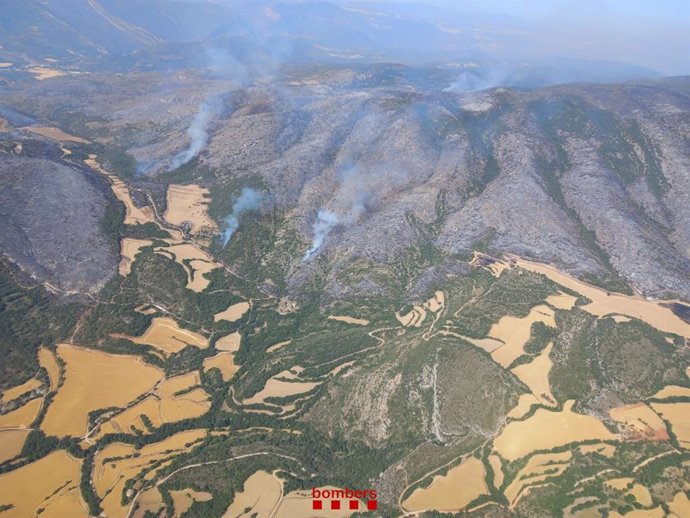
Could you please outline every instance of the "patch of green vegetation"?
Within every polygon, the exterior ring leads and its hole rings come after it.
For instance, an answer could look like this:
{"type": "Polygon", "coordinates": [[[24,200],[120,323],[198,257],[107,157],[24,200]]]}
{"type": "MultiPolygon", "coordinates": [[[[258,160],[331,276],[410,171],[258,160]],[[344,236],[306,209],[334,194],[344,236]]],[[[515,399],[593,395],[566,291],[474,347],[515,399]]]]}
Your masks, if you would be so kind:
{"type": "Polygon", "coordinates": [[[25,287],[15,280],[16,270],[6,262],[0,262],[0,344],[0,354],[4,358],[0,365],[0,388],[4,389],[23,383],[38,373],[37,350],[42,345],[50,347],[68,338],[84,308],[82,303],[61,298],[49,292],[41,286],[25,287]]]}
{"type": "MultiPolygon", "coordinates": [[[[208,437],[204,442],[187,453],[175,457],[170,465],[163,466],[159,473],[159,479],[175,472],[161,487],[162,492],[191,488],[198,491],[207,491],[214,495],[214,499],[208,502],[199,502],[190,509],[192,516],[206,516],[219,510],[224,511],[246,479],[257,470],[272,471],[278,469],[286,480],[284,492],[300,488],[331,484],[338,486],[365,486],[371,478],[404,453],[400,449],[387,453],[381,450],[373,450],[360,443],[344,441],[340,438],[328,438],[304,423],[291,423],[290,428],[299,430],[299,434],[279,430],[281,426],[271,431],[251,429],[251,425],[258,426],[269,424],[266,417],[236,416],[226,415],[217,425],[232,427],[233,433],[226,436],[208,437]],[[189,469],[178,469],[193,464],[200,464],[189,469]]],[[[130,437],[126,441],[151,442],[152,437],[130,437]]],[[[108,442],[122,439],[118,436],[110,436],[108,442]]]]}
{"type": "Polygon", "coordinates": [[[41,430],[32,430],[27,437],[22,450],[21,455],[29,459],[38,459],[57,449],[59,441],[56,437],[47,437],[41,430]]]}
{"type": "Polygon", "coordinates": [[[294,365],[299,365],[305,368],[305,375],[310,373],[309,369],[322,364],[328,364],[327,370],[331,370],[341,363],[340,359],[374,345],[376,341],[369,336],[366,327],[345,324],[327,319],[316,303],[301,308],[295,312],[284,315],[278,314],[273,307],[254,306],[250,312],[245,329],[243,346],[235,356],[235,363],[242,365],[244,375],[235,385],[237,392],[243,399],[259,391],[270,377],[294,365]],[[269,347],[292,337],[292,342],[274,353],[267,362],[266,351],[269,347]]]}
{"type": "Polygon", "coordinates": [[[256,211],[244,213],[240,220],[240,226],[228,244],[222,249],[219,244],[213,248],[220,259],[227,264],[231,264],[237,273],[255,285],[269,278],[279,293],[285,289],[285,280],[288,271],[292,264],[302,256],[304,252],[301,245],[301,240],[293,230],[287,227],[285,222],[277,211],[265,214],[256,211]]]}
{"type": "Polygon", "coordinates": [[[582,280],[588,283],[613,293],[621,293],[627,295],[635,295],[629,284],[626,282],[616,273],[604,276],[599,276],[586,272],[581,275],[582,280]]]}
{"type": "Polygon", "coordinates": [[[532,307],[543,302],[546,297],[557,292],[557,287],[545,277],[520,270],[507,270],[497,279],[484,269],[473,269],[468,277],[472,284],[467,282],[467,278],[451,281],[447,286],[447,291],[455,295],[447,304],[448,310],[447,314],[452,323],[447,325],[448,329],[458,334],[474,338],[482,338],[486,337],[492,325],[505,315],[524,317],[528,315],[532,307]]]}
{"type": "MultiPolygon", "coordinates": [[[[668,456],[668,445],[664,443],[646,442],[648,443],[617,443],[613,459],[597,454],[582,454],[573,447],[568,448],[573,454],[569,467],[560,476],[549,479],[550,483],[542,486],[536,486],[524,494],[514,511],[520,516],[546,516],[563,517],[565,508],[574,504],[576,500],[582,499],[581,503],[574,506],[570,511],[574,513],[577,509],[600,508],[603,516],[614,510],[627,510],[638,509],[642,507],[632,496],[609,486],[605,482],[608,478],[631,477],[651,490],[654,503],[659,504],[659,495],[671,495],[682,489],[683,479],[689,474],[688,469],[683,463],[688,461],[688,454],[676,452],[668,456]],[[649,465],[640,466],[645,460],[661,455],[649,465]],[[645,471],[653,472],[655,476],[649,477],[645,471]]],[[[508,468],[512,478],[517,471],[513,462],[508,468]]]]}
{"type": "Polygon", "coordinates": [[[119,410],[119,407],[109,407],[105,408],[99,409],[89,412],[88,419],[88,428],[91,429],[95,424],[99,418],[106,415],[119,410]]]}
{"type": "Polygon", "coordinates": [[[123,203],[118,200],[112,200],[106,207],[105,212],[100,221],[102,228],[112,247],[119,252],[119,241],[122,236],[124,228],[125,207],[123,203]]]}
{"type": "Polygon", "coordinates": [[[170,238],[170,234],[162,229],[156,224],[151,222],[137,225],[125,225],[124,221],[126,210],[124,204],[118,200],[112,200],[106,207],[104,215],[100,221],[102,229],[114,248],[119,253],[120,247],[119,243],[122,238],[127,237],[143,239],[149,238],[158,239],[170,238]]]}
{"type": "Polygon", "coordinates": [[[99,516],[102,510],[100,506],[100,501],[91,482],[91,475],[93,471],[94,463],[95,449],[92,448],[87,454],[82,465],[80,485],[81,494],[89,509],[90,516],[99,516]]]}
{"type": "Polygon", "coordinates": [[[97,160],[106,171],[111,172],[121,178],[134,178],[137,174],[137,161],[123,148],[110,145],[108,146],[102,146],[98,149],[97,156],[97,160]]]}
{"type": "Polygon", "coordinates": [[[0,464],[0,474],[14,470],[40,459],[59,449],[67,450],[73,456],[79,458],[83,458],[85,454],[78,444],[76,439],[68,437],[59,438],[51,436],[46,436],[41,430],[35,429],[30,431],[27,437],[20,453],[16,458],[8,460],[0,464]]]}
{"type": "MultiPolygon", "coordinates": [[[[150,323],[150,317],[135,311],[132,303],[124,305],[116,301],[110,302],[103,302],[95,305],[82,320],[82,324],[77,333],[76,338],[78,343],[87,344],[92,347],[100,345],[114,333],[129,334],[137,336],[143,333],[150,323]]],[[[145,353],[147,349],[127,341],[118,341],[112,340],[111,344],[114,348],[127,349],[135,353],[145,353]]]]}
{"type": "Polygon", "coordinates": [[[438,354],[436,362],[437,370],[436,391],[442,395],[436,403],[438,410],[438,418],[446,429],[461,431],[465,430],[467,434],[470,430],[495,430],[508,413],[517,403],[518,397],[523,391],[519,383],[512,374],[502,368],[484,351],[468,343],[460,342],[453,337],[435,337],[429,341],[437,343],[438,354]],[[481,379],[483,383],[477,383],[477,379],[481,379]],[[489,392],[485,387],[492,387],[489,392]]]}
{"type": "Polygon", "coordinates": [[[208,208],[209,215],[216,221],[220,221],[226,216],[231,213],[234,202],[240,194],[243,188],[250,188],[262,193],[268,193],[268,187],[261,177],[247,170],[225,169],[214,171],[219,180],[215,182],[210,186],[210,191],[211,201],[208,208]]]}
{"type": "MultiPolygon", "coordinates": [[[[648,487],[651,487],[662,482],[676,481],[678,484],[675,489],[678,490],[684,489],[682,481],[687,480],[690,475],[690,467],[687,465],[690,460],[690,453],[681,451],[669,451],[666,455],[658,457],[642,466],[635,474],[640,483],[648,487]]],[[[656,455],[650,455],[650,459],[656,455]]]]}
{"type": "Polygon", "coordinates": [[[114,353],[139,355],[148,362],[163,368],[169,374],[183,373],[191,369],[199,369],[204,358],[214,353],[209,349],[202,350],[189,346],[163,360],[148,346],[134,343],[127,339],[110,336],[115,333],[134,337],[143,334],[150,324],[153,316],[142,314],[134,309],[141,305],[154,305],[166,308],[181,327],[197,332],[203,329],[213,330],[216,336],[224,335],[236,330],[244,324],[244,319],[237,322],[214,321],[215,314],[242,300],[236,293],[239,289],[233,282],[237,280],[220,268],[210,274],[210,286],[199,294],[186,288],[187,276],[182,266],[146,247],[138,256],[130,274],[125,278],[118,276],[112,279],[99,294],[99,299],[84,316],[75,339],[76,343],[91,347],[98,347],[114,353]]]}
{"type": "Polygon", "coordinates": [[[687,379],[679,365],[687,361],[687,353],[666,342],[663,334],[646,324],[637,320],[619,323],[610,318],[598,319],[574,307],[572,311],[557,313],[556,317],[559,333],[555,338],[552,356],[554,364],[549,377],[554,395],[559,402],[571,399],[586,400],[605,390],[612,391],[626,403],[633,403],[652,395],[666,385],[671,384],[687,385],[687,379]]]}
{"type": "Polygon", "coordinates": [[[532,355],[536,355],[542,352],[557,334],[557,330],[548,326],[542,322],[536,322],[531,325],[530,337],[524,347],[525,352],[532,355]]]}
{"type": "Polygon", "coordinates": [[[194,157],[190,161],[175,169],[166,171],[158,176],[158,181],[167,184],[173,183],[180,184],[185,184],[197,182],[214,177],[214,171],[205,165],[201,164],[198,157],[194,157]]]}
{"type": "Polygon", "coordinates": [[[142,239],[150,238],[159,239],[166,239],[171,237],[169,233],[154,223],[148,221],[148,223],[133,225],[123,225],[121,232],[122,237],[128,237],[142,239]]]}
{"type": "Polygon", "coordinates": [[[165,368],[166,374],[168,376],[172,376],[195,370],[201,369],[204,358],[210,354],[206,351],[192,346],[188,346],[178,352],[172,354],[168,357],[165,368]]]}
{"type": "Polygon", "coordinates": [[[285,280],[289,267],[304,254],[304,245],[301,238],[286,219],[284,214],[274,206],[267,191],[267,186],[258,176],[250,174],[246,171],[224,170],[220,169],[214,172],[218,179],[210,187],[211,200],[208,211],[211,218],[219,222],[222,230],[224,219],[232,212],[233,206],[243,188],[250,188],[264,195],[255,210],[244,211],[239,220],[239,227],[227,245],[223,245],[219,239],[212,241],[210,252],[224,263],[230,265],[235,272],[246,281],[245,289],[252,290],[261,296],[256,286],[265,281],[271,284],[277,292],[283,292],[285,288],[285,280]]]}

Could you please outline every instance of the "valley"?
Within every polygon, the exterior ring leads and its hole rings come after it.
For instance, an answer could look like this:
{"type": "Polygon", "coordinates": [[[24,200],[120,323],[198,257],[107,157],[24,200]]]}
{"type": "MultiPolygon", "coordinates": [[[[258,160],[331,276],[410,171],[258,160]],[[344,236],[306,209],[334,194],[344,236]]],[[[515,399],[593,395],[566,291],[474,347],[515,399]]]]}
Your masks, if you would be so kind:
{"type": "MultiPolygon", "coordinates": [[[[518,13],[469,12],[467,6],[355,2],[28,0],[17,5],[0,2],[0,269],[0,518],[288,518],[345,517],[419,518],[686,518],[690,510],[690,77],[658,73],[641,62],[673,39],[673,26],[648,44],[648,19],[622,48],[639,61],[620,63],[612,47],[592,55],[594,44],[560,46],[579,23],[574,17],[555,31],[523,9],[518,13]],[[365,493],[316,497],[346,489],[365,493]]],[[[656,58],[670,71],[678,60],[656,58]]]]}
{"type": "MultiPolygon", "coordinates": [[[[71,512],[84,517],[98,508],[113,517],[137,517],[164,509],[177,514],[225,506],[224,516],[235,516],[248,505],[260,516],[309,515],[291,490],[306,482],[304,467],[322,461],[304,457],[317,433],[324,442],[334,424],[319,410],[323,405],[340,406],[340,415],[352,420],[367,452],[382,440],[431,447],[458,453],[448,462],[440,452],[430,457],[425,474],[400,485],[393,472],[407,469],[408,456],[393,460],[381,477],[383,510],[414,515],[429,511],[479,513],[497,506],[515,511],[534,505],[572,477],[584,482],[564,497],[571,504],[571,516],[588,516],[593,509],[624,509],[610,493],[617,487],[613,477],[633,473],[633,507],[653,511],[683,504],[666,498],[635,469],[647,474],[661,461],[683,470],[688,443],[684,420],[690,384],[686,371],[661,370],[640,400],[621,393],[605,404],[576,391],[559,375],[562,369],[581,369],[569,359],[573,336],[584,323],[607,322],[612,329],[643,326],[662,358],[687,356],[673,345],[690,338],[689,324],[669,309],[668,302],[610,292],[577,279],[555,267],[508,254],[500,258],[474,252],[464,278],[450,275],[425,297],[407,302],[381,298],[322,309],[279,311],[281,300],[267,296],[235,273],[212,255],[208,235],[219,230],[207,212],[214,198],[196,186],[167,188],[167,211],[151,203],[137,207],[126,183],[105,170],[92,153],[85,163],[109,181],[114,198],[123,202],[122,219],[139,237],[120,237],[120,267],[109,296],[86,314],[66,345],[36,351],[43,373],[3,392],[3,403],[18,408],[0,417],[6,484],[12,485],[59,454],[75,464],[77,474],[56,474],[55,486],[1,504],[9,507],[8,516],[21,516],[25,507],[49,501],[46,512],[71,512]],[[232,461],[213,452],[237,451],[237,461],[259,455],[276,439],[290,458],[265,460],[268,471],[249,472],[236,488],[218,488],[204,474],[232,461]],[[449,382],[458,354],[466,367],[482,371],[503,401],[477,408],[464,383],[449,382]],[[107,323],[124,301],[126,319],[138,321],[139,334],[107,323]],[[657,454],[634,462],[618,453],[641,441],[657,454]],[[48,447],[54,453],[31,462],[35,450],[48,447]],[[402,390],[415,395],[399,407],[395,402],[402,390]],[[287,325],[294,329],[286,341],[274,332],[287,325]],[[400,427],[402,413],[413,417],[414,428],[400,427]],[[149,287],[161,283],[176,299],[149,287]],[[436,363],[413,366],[430,353],[436,363]],[[340,348],[346,328],[352,345],[340,348]],[[165,280],[172,265],[180,268],[173,278],[165,280]],[[464,407],[460,414],[449,410],[461,400],[464,407]],[[481,427],[479,435],[468,426],[473,420],[481,427]],[[333,349],[328,355],[314,344],[333,349]],[[339,398],[350,393],[353,404],[339,398]]],[[[51,131],[42,136],[60,140],[61,132],[51,131]]],[[[608,373],[594,383],[607,383],[608,373]]]]}
{"type": "MultiPolygon", "coordinates": [[[[6,488],[58,461],[63,467],[49,481],[6,502],[8,516],[23,516],[30,508],[85,517],[99,508],[109,517],[140,517],[166,509],[176,515],[218,507],[225,516],[241,516],[247,507],[258,516],[309,516],[309,501],[299,498],[299,484],[319,484],[308,473],[330,458],[325,450],[313,457],[314,440],[326,441],[333,423],[319,409],[324,405],[339,407],[367,444],[360,454],[369,456],[380,439],[441,450],[427,459],[425,473],[408,473],[414,452],[392,462],[379,481],[382,509],[389,514],[419,515],[427,511],[481,513],[497,506],[515,511],[549,501],[549,493],[574,480],[577,489],[561,495],[571,508],[569,516],[589,516],[593,510],[616,512],[629,506],[652,513],[683,506],[681,485],[664,475],[666,469],[684,469],[690,446],[685,429],[690,383],[686,370],[662,369],[637,401],[622,393],[603,404],[575,391],[557,373],[563,368],[580,368],[567,357],[582,322],[606,322],[611,329],[643,326],[661,357],[687,362],[687,353],[671,344],[687,339],[688,324],[668,309],[667,302],[607,292],[550,266],[509,254],[501,258],[475,253],[465,277],[448,276],[429,297],[397,306],[392,302],[363,300],[357,305],[278,313],[279,299],[267,297],[236,277],[220,291],[216,274],[200,289],[189,283],[188,263],[161,251],[181,246],[207,257],[203,239],[190,234],[157,248],[160,237],[121,238],[126,271],[120,272],[105,308],[128,292],[127,314],[141,321],[139,334],[126,334],[109,325],[97,331],[88,320],[107,322],[107,315],[88,314],[70,343],[37,350],[40,375],[3,392],[3,403],[18,408],[0,417],[3,467],[0,482],[6,488]],[[158,277],[184,298],[209,297],[205,314],[147,289],[151,266],[162,261],[181,265],[175,285],[158,277]],[[483,404],[456,381],[457,355],[466,367],[483,372],[502,401],[498,407],[483,404]],[[305,319],[284,341],[277,341],[275,330],[298,318],[305,319]],[[208,473],[233,471],[228,487],[218,487],[208,473]],[[335,347],[347,328],[354,348],[335,347]],[[643,457],[622,453],[643,444],[648,452],[643,457]],[[632,483],[631,499],[614,496],[632,483]],[[268,456],[274,442],[287,457],[268,456]],[[49,448],[53,452],[32,461],[37,449],[49,448]],[[245,460],[262,457],[263,472],[245,460]],[[333,348],[328,357],[309,341],[333,348]],[[393,474],[396,470],[407,472],[403,486],[393,474]],[[400,394],[409,391],[415,397],[395,403],[400,394]],[[400,428],[402,413],[415,425],[400,428]],[[473,420],[483,428],[479,435],[471,428],[473,420]],[[667,500],[668,487],[681,492],[667,500]],[[433,366],[419,360],[432,354],[433,366]],[[462,401],[462,413],[449,410],[462,401]],[[101,342],[102,352],[87,345],[101,342]],[[258,362],[271,370],[250,368],[258,362]]],[[[169,233],[182,232],[153,216],[135,225],[153,224],[169,233]]],[[[638,368],[612,364],[596,383],[605,383],[619,369],[638,368]]],[[[132,200],[125,184],[118,184],[116,197],[132,200]]]]}

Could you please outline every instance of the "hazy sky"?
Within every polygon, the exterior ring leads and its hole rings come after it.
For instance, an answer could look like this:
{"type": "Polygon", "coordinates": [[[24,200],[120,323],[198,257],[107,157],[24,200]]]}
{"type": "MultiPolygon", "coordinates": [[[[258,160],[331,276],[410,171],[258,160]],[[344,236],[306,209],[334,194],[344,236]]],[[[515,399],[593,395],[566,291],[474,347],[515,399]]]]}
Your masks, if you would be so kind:
{"type": "MultiPolygon", "coordinates": [[[[560,55],[568,57],[609,60],[646,66],[670,75],[690,74],[690,0],[450,0],[413,0],[408,3],[441,7],[457,11],[481,13],[506,14],[528,21],[535,32],[531,35],[536,44],[520,51],[535,54],[524,58],[560,55]]],[[[404,3],[399,1],[375,0],[358,0],[358,3],[404,3]]]]}

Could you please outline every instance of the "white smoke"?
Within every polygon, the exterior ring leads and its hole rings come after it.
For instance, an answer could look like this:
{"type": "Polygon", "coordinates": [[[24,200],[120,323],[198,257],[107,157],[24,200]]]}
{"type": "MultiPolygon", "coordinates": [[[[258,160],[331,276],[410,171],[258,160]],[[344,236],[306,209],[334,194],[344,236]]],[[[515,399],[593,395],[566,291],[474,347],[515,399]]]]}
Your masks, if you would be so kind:
{"type": "Polygon", "coordinates": [[[489,67],[482,68],[475,70],[466,70],[461,72],[456,81],[444,90],[445,91],[456,93],[469,93],[502,86],[513,86],[518,78],[512,68],[506,65],[500,64],[489,67]]]}
{"type": "Polygon", "coordinates": [[[253,189],[245,187],[233,205],[232,213],[225,217],[221,239],[225,247],[239,227],[239,218],[244,212],[257,209],[264,196],[263,194],[258,192],[253,189]]]}
{"type": "Polygon", "coordinates": [[[314,235],[311,248],[305,253],[303,260],[306,261],[312,258],[320,249],[330,232],[340,223],[340,219],[337,214],[324,209],[320,209],[317,214],[317,218],[312,227],[314,235]]]}
{"type": "Polygon", "coordinates": [[[317,254],[323,245],[330,232],[337,226],[350,227],[355,225],[370,211],[374,208],[381,198],[409,181],[409,170],[400,164],[385,163],[366,167],[355,166],[342,169],[337,175],[339,183],[338,187],[332,198],[332,206],[336,208],[336,212],[323,209],[318,210],[317,218],[312,227],[314,235],[311,248],[304,254],[303,261],[307,261],[317,254]]]}
{"type": "Polygon", "coordinates": [[[187,131],[187,134],[191,140],[189,147],[176,155],[172,160],[170,166],[171,171],[186,164],[194,158],[207,146],[209,138],[209,125],[218,112],[218,103],[207,100],[200,105],[199,109],[187,131]]]}

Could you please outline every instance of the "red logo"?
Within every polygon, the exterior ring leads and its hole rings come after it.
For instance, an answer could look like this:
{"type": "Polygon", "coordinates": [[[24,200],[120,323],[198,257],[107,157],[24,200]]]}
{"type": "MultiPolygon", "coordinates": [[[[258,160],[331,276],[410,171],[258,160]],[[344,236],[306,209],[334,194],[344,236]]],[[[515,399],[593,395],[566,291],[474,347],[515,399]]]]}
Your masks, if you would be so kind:
{"type": "Polygon", "coordinates": [[[335,510],[345,509],[354,510],[377,510],[377,492],[371,489],[363,490],[354,490],[349,488],[341,489],[322,489],[312,488],[312,510],[322,510],[326,509],[335,510]]]}

